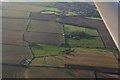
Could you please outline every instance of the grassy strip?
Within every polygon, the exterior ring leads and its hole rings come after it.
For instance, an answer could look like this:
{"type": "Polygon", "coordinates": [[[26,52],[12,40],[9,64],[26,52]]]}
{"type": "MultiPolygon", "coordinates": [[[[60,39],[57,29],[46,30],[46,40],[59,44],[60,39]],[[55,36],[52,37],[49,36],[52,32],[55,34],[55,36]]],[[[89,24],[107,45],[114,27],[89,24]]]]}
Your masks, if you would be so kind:
{"type": "Polygon", "coordinates": [[[85,18],[96,20],[103,20],[101,18],[93,17],[87,17],[85,18]]]}
{"type": "Polygon", "coordinates": [[[75,12],[69,12],[71,11],[68,12],[64,15],[69,16],[75,16],[79,15],[75,12]]]}
{"type": "Polygon", "coordinates": [[[40,12],[43,14],[50,14],[59,15],[61,14],[53,11],[46,11],[44,12],[40,12]]]}
{"type": "Polygon", "coordinates": [[[54,11],[58,12],[62,12],[63,11],[58,9],[58,8],[46,7],[45,10],[54,11]]]}

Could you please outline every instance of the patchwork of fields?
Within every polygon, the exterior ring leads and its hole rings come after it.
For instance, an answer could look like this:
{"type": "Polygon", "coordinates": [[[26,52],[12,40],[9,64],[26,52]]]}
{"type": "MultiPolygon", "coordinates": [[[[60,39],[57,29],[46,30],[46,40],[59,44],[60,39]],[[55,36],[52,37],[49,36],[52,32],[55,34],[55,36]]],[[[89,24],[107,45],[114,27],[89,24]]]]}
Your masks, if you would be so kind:
{"type": "Polygon", "coordinates": [[[3,55],[3,60],[2,61],[4,65],[4,63],[7,64],[19,64],[21,60],[22,61],[24,59],[32,58],[32,55],[30,49],[28,47],[22,46],[8,45],[3,45],[3,52],[2,50],[3,54],[2,57],[3,55]],[[8,56],[9,56],[9,57],[8,58],[8,56]]]}
{"type": "Polygon", "coordinates": [[[60,19],[55,15],[49,15],[43,14],[32,12],[30,16],[31,19],[39,20],[50,21],[57,21],[55,20],[60,19]]]}
{"type": "Polygon", "coordinates": [[[27,19],[15,19],[9,18],[11,19],[7,18],[9,19],[6,18],[3,18],[2,20],[2,24],[3,28],[2,26],[3,30],[10,30],[14,31],[12,30],[19,31],[25,31],[27,27],[28,21],[27,19]]]}
{"type": "Polygon", "coordinates": [[[72,52],[73,55],[65,55],[63,56],[68,57],[64,59],[65,64],[80,65],[87,66],[91,66],[95,67],[95,65],[97,69],[97,66],[99,70],[99,66],[100,67],[107,68],[105,67],[114,68],[118,68],[118,64],[117,66],[118,60],[117,62],[115,56],[113,56],[113,53],[109,51],[103,50],[100,51],[96,49],[97,50],[92,49],[94,50],[90,49],[84,49],[76,48],[76,50],[73,54],[72,52]],[[88,52],[89,50],[89,54],[88,52]]]}
{"type": "Polygon", "coordinates": [[[26,32],[24,35],[24,39],[29,42],[39,44],[39,43],[43,43],[47,44],[45,43],[50,44],[59,44],[64,43],[64,38],[63,34],[61,34],[55,33],[57,34],[52,33],[40,32],[26,32]]]}
{"type": "Polygon", "coordinates": [[[31,46],[33,52],[35,57],[46,57],[50,56],[54,55],[52,56],[62,55],[62,51],[66,49],[65,47],[60,47],[59,45],[55,45],[41,44],[36,44],[38,45],[34,44],[29,45],[31,46]]]}
{"type": "MultiPolygon", "coordinates": [[[[105,75],[107,76],[103,78],[113,77],[109,75],[114,75],[111,73],[115,73],[119,72],[117,71],[118,65],[117,67],[118,62],[117,62],[115,57],[112,52],[106,50],[92,49],[76,48],[74,52],[68,55],[67,54],[56,56],[51,56],[41,57],[43,56],[34,59],[30,65],[31,65],[30,69],[27,69],[24,74],[26,77],[26,78],[30,77],[31,78],[45,78],[43,77],[52,78],[87,78],[85,77],[90,78],[101,77],[105,75]],[[96,73],[94,71],[95,69],[96,73]],[[37,73],[39,74],[34,74],[37,73]]],[[[39,52],[38,50],[37,52],[39,52]]]]}
{"type": "Polygon", "coordinates": [[[45,9],[45,7],[36,6],[28,5],[21,4],[17,3],[8,3],[10,2],[6,3],[8,2],[2,4],[3,11],[4,10],[13,10],[20,11],[33,12],[37,12],[41,11],[45,9]]]}
{"type": "MultiPolygon", "coordinates": [[[[48,21],[42,20],[42,17],[44,18],[44,16],[43,16],[40,18],[41,20],[32,19],[31,16],[34,18],[31,13],[36,12],[38,12],[44,9],[55,10],[51,8],[50,8],[35,6],[21,4],[13,3],[3,3],[2,19],[2,29],[3,29],[2,33],[3,39],[2,37],[3,43],[2,41],[3,47],[3,56],[2,54],[3,59],[2,63],[4,67],[3,70],[3,77],[8,78],[15,77],[20,78],[24,77],[23,74],[25,70],[26,69],[22,67],[22,64],[27,64],[23,61],[28,60],[33,60],[31,64],[29,65],[32,66],[36,64],[36,63],[39,59],[37,61],[37,58],[33,59],[34,57],[37,57],[42,55],[36,52],[36,47],[32,45],[31,47],[31,44],[40,44],[42,43],[53,44],[57,45],[58,44],[64,43],[64,37],[63,33],[64,33],[63,29],[63,25],[54,21],[48,21]],[[11,70],[13,70],[13,74],[11,74],[11,70]],[[15,73],[13,69],[15,69],[16,72],[15,73]],[[35,47],[35,49],[34,51],[34,47],[35,47]]],[[[45,59],[48,65],[53,65],[55,64],[51,62],[53,61],[57,61],[55,63],[56,66],[63,66],[63,61],[59,59],[56,59],[56,57],[48,57],[45,59]]],[[[45,45],[45,50],[41,50],[40,52],[43,51],[43,52],[47,49],[45,45]]],[[[47,53],[41,53],[43,54],[43,56],[48,53],[50,52],[48,51],[47,53]]],[[[52,55],[56,55],[56,54],[57,51],[52,54],[52,55]]],[[[56,50],[59,50],[59,48],[57,49],[55,45],[56,50]]],[[[51,49],[54,51],[54,50],[52,47],[51,49]]],[[[51,46],[47,47],[50,48],[51,46]]],[[[53,17],[56,18],[56,17],[57,16],[53,17]]],[[[48,18],[47,16],[46,18],[48,18]]],[[[38,50],[39,52],[39,48],[38,50]]],[[[39,66],[39,63],[38,64],[39,66]]]]}
{"type": "Polygon", "coordinates": [[[64,61],[62,56],[61,55],[57,56],[51,56],[53,55],[47,57],[43,57],[35,58],[30,65],[33,66],[45,66],[58,67],[64,67],[64,61]]]}
{"type": "MultiPolygon", "coordinates": [[[[3,59],[2,63],[4,68],[3,69],[3,77],[6,78],[25,78],[23,77],[30,78],[42,78],[46,77],[51,78],[51,77],[62,78],[95,78],[95,70],[90,70],[89,72],[87,67],[85,70],[75,69],[70,68],[71,64],[74,65],[92,66],[96,68],[100,66],[100,69],[105,67],[110,68],[117,68],[117,62],[115,57],[113,53],[116,53],[114,52],[108,51],[103,49],[105,46],[101,38],[101,37],[96,29],[90,28],[83,26],[74,26],[71,24],[76,22],[72,21],[70,25],[60,21],[65,18],[63,17],[62,16],[62,10],[60,10],[54,7],[47,7],[54,4],[50,4],[44,3],[47,5],[46,6],[42,4],[36,3],[3,3],[2,8],[2,20],[2,41],[3,47],[2,51],[3,55],[2,54],[3,59]],[[83,38],[79,35],[80,39],[75,39],[76,36],[70,37],[74,32],[76,35],[76,32],[80,33],[81,32],[85,33],[81,36],[85,36],[83,38]],[[45,11],[48,11],[60,13],[58,15],[54,13],[46,14],[45,11]],[[30,60],[29,64],[25,64],[30,60]],[[65,64],[70,65],[70,66],[65,66],[67,65],[65,64]],[[69,53],[69,50],[73,50],[71,51],[69,53]]],[[[68,16],[76,16],[77,14],[73,12],[68,12],[64,15],[68,16]]]]}
{"type": "Polygon", "coordinates": [[[30,12],[25,11],[21,12],[23,11],[10,10],[2,10],[2,17],[6,17],[17,18],[29,18],[30,12]]]}
{"type": "Polygon", "coordinates": [[[40,67],[42,68],[35,67],[31,67],[31,68],[25,71],[25,75],[27,75],[26,79],[27,78],[46,78],[44,77],[51,78],[87,78],[85,77],[90,78],[95,78],[94,72],[93,71],[89,71],[76,69],[75,70],[73,69],[66,69],[52,68],[48,68],[40,67]],[[37,73],[39,74],[36,74],[37,73]]]}
{"type": "Polygon", "coordinates": [[[43,21],[35,20],[31,20],[29,26],[28,27],[28,31],[41,32],[54,33],[64,34],[63,33],[63,25],[59,23],[48,21],[43,21]]]}

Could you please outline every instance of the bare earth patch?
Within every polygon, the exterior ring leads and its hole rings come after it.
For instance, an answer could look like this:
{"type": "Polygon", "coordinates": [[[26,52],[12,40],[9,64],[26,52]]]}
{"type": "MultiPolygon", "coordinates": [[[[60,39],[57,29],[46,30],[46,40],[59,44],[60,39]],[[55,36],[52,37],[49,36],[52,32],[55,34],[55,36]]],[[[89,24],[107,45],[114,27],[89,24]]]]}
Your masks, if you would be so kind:
{"type": "Polygon", "coordinates": [[[23,43],[22,38],[22,32],[20,31],[13,31],[7,30],[3,30],[2,33],[3,34],[2,37],[3,35],[2,40],[3,40],[2,43],[5,44],[19,45],[22,45],[22,41],[23,43]]]}
{"type": "Polygon", "coordinates": [[[29,42],[38,43],[42,43],[55,44],[59,44],[64,43],[64,36],[61,34],[48,33],[44,33],[30,32],[26,32],[25,35],[25,40],[27,40],[29,42]]]}
{"type": "Polygon", "coordinates": [[[30,49],[27,47],[21,46],[7,45],[3,45],[2,48],[2,54],[3,52],[2,57],[2,63],[9,64],[20,64],[18,63],[24,59],[28,59],[33,57],[32,56],[30,49]]]}
{"type": "Polygon", "coordinates": [[[89,51],[85,50],[87,51],[82,51],[82,52],[79,50],[75,51],[77,52],[71,53],[74,55],[64,55],[65,58],[64,59],[65,64],[72,64],[77,65],[90,66],[97,67],[101,67],[105,68],[103,67],[108,68],[116,68],[117,70],[118,66],[118,62],[116,58],[112,52],[107,52],[93,51],[89,51]]]}
{"type": "Polygon", "coordinates": [[[59,57],[63,58],[61,57],[63,56],[50,56],[48,57],[43,57],[35,58],[30,65],[33,66],[45,66],[58,67],[64,67],[64,63],[62,58],[61,60],[59,57]]]}
{"type": "Polygon", "coordinates": [[[43,32],[56,33],[63,33],[63,25],[59,23],[50,21],[46,21],[36,20],[31,20],[28,28],[28,31],[34,31],[39,32],[43,32]]]}
{"type": "Polygon", "coordinates": [[[29,18],[30,12],[28,12],[22,11],[24,12],[20,11],[10,10],[2,10],[2,17],[15,18],[29,18]]]}
{"type": "Polygon", "coordinates": [[[11,30],[24,31],[26,29],[28,21],[27,19],[12,19],[2,18],[2,26],[3,30],[11,30]]]}
{"type": "Polygon", "coordinates": [[[92,71],[79,70],[67,69],[52,68],[44,68],[40,67],[42,68],[36,67],[31,67],[31,68],[26,70],[24,74],[25,77],[26,75],[26,78],[95,78],[94,72],[92,71]]]}

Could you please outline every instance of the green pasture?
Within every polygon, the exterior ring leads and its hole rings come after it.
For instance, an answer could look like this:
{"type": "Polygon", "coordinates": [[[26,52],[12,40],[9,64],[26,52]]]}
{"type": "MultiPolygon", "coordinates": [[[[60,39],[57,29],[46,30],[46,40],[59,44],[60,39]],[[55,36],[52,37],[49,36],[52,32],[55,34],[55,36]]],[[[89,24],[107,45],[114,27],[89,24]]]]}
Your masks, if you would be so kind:
{"type": "Polygon", "coordinates": [[[102,41],[97,31],[96,30],[87,28],[75,26],[69,25],[64,25],[65,35],[71,32],[76,31],[82,31],[89,35],[90,37],[89,38],[85,38],[78,40],[73,39],[69,38],[66,38],[67,44],[71,47],[87,47],[90,48],[88,47],[93,48],[97,47],[96,48],[98,47],[102,47],[103,49],[104,46],[102,41]]]}
{"type": "Polygon", "coordinates": [[[43,44],[31,44],[30,46],[34,55],[34,57],[38,57],[47,56],[54,56],[61,55],[61,51],[67,48],[61,47],[59,45],[55,45],[43,44]]]}

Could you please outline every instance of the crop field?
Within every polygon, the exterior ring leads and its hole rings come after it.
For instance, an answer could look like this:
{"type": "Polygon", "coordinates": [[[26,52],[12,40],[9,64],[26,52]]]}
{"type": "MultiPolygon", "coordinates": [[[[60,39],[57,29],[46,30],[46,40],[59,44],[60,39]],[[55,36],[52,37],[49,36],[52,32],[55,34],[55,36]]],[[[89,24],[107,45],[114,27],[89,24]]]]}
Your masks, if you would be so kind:
{"type": "Polygon", "coordinates": [[[28,5],[21,4],[13,3],[9,3],[5,2],[7,3],[2,3],[3,10],[12,10],[21,11],[34,12],[39,12],[45,9],[45,7],[36,6],[28,5]]]}
{"type": "Polygon", "coordinates": [[[64,67],[63,57],[60,55],[58,56],[53,56],[43,57],[35,58],[30,65],[33,66],[45,66],[58,67],[64,67]]]}
{"type": "Polygon", "coordinates": [[[20,31],[13,31],[7,30],[3,30],[2,32],[3,36],[2,34],[2,41],[3,39],[2,43],[5,44],[19,45],[22,45],[22,32],[20,31]]]}
{"type": "Polygon", "coordinates": [[[77,31],[84,31],[84,32],[94,36],[99,36],[98,32],[94,29],[92,29],[81,27],[70,25],[64,25],[65,33],[67,32],[67,33],[75,31],[79,30],[77,31]]]}
{"type": "Polygon", "coordinates": [[[89,71],[76,69],[77,70],[68,69],[54,68],[47,68],[43,67],[45,68],[40,67],[42,68],[32,67],[24,72],[26,73],[24,74],[28,75],[29,78],[46,78],[44,77],[49,78],[95,78],[94,72],[93,71],[89,71]]]}
{"type": "Polygon", "coordinates": [[[25,30],[27,26],[28,20],[24,19],[12,19],[2,18],[2,26],[3,30],[11,30],[24,31],[25,30]]]}
{"type": "MultiPolygon", "coordinates": [[[[26,70],[24,67],[18,66],[4,65],[2,65],[2,78],[16,78],[14,77],[19,78],[24,78],[23,72],[26,70]]],[[[16,54],[15,53],[15,55],[16,55],[16,54]]]]}
{"type": "MultiPolygon", "coordinates": [[[[49,3],[51,2],[45,3],[44,2],[40,3],[36,2],[28,3],[18,2],[20,3],[14,2],[3,2],[1,7],[2,7],[0,11],[0,18],[2,18],[2,40],[0,44],[2,44],[2,48],[0,51],[2,51],[2,61],[3,71],[2,73],[4,78],[96,78],[97,73],[95,69],[101,69],[101,71],[105,69],[115,69],[116,73],[117,65],[118,67],[118,62],[115,56],[118,50],[114,49],[106,49],[106,46],[113,46],[112,41],[110,38],[109,34],[104,26],[105,26],[101,19],[93,17],[80,16],[81,10],[80,12],[72,10],[69,9],[71,9],[73,5],[66,3],[62,5],[62,3],[60,6],[55,3],[49,3]],[[72,67],[76,66],[77,64],[77,68],[76,69],[72,68],[72,67]],[[82,69],[78,69],[79,66],[81,68],[82,65],[82,69]],[[66,7],[64,6],[68,4],[69,6],[66,7]],[[93,67],[93,70],[91,70],[91,67],[93,67]],[[59,7],[61,6],[62,8],[59,7]]],[[[76,10],[79,8],[75,8],[76,10]]]]}
{"type": "MultiPolygon", "coordinates": [[[[2,8],[3,8],[3,10],[10,10],[14,12],[10,12],[10,13],[15,13],[16,15],[19,15],[19,16],[25,16],[26,14],[29,14],[30,12],[39,12],[44,10],[49,10],[50,11],[62,12],[62,10],[59,10],[60,9],[54,8],[54,7],[47,7],[47,6],[42,7],[42,6],[38,6],[38,5],[32,5],[32,4],[22,4],[22,3],[7,3],[7,2],[6,3],[3,3],[2,8]],[[21,13],[20,11],[22,11],[21,13]],[[16,11],[18,11],[16,12],[16,11]],[[17,14],[17,13],[19,13],[17,14]]],[[[9,16],[14,16],[12,14],[7,14],[7,13],[5,14],[7,16],[9,15],[9,16]]],[[[42,5],[43,5],[43,4],[42,5]]],[[[15,15],[14,15],[15,16],[15,15]]]]}
{"type": "Polygon", "coordinates": [[[19,64],[20,61],[24,59],[31,58],[32,58],[32,55],[30,49],[27,47],[22,46],[8,45],[3,45],[2,48],[2,62],[6,64],[19,64]]]}
{"type": "Polygon", "coordinates": [[[98,50],[92,49],[81,49],[83,48],[79,49],[81,48],[76,48],[74,53],[71,53],[74,55],[63,55],[65,56],[64,60],[65,64],[71,64],[78,65],[89,66],[101,68],[99,67],[107,68],[105,67],[110,68],[116,68],[117,69],[118,68],[117,63],[118,65],[118,62],[115,57],[113,53],[109,51],[107,51],[96,49],[98,50]]]}
{"type": "Polygon", "coordinates": [[[80,27],[69,25],[64,25],[65,34],[68,34],[75,31],[80,31],[85,33],[89,35],[91,37],[86,38],[86,37],[79,40],[68,38],[66,38],[66,40],[69,46],[72,47],[89,47],[93,48],[98,47],[102,47],[103,49],[104,46],[102,41],[97,31],[93,29],[86,28],[80,27]]]}
{"type": "Polygon", "coordinates": [[[33,60],[32,61],[30,65],[33,66],[48,66],[46,63],[46,59],[45,61],[46,57],[38,57],[40,58],[36,58],[33,60]]]}
{"type": "Polygon", "coordinates": [[[54,2],[19,2],[16,4],[22,4],[26,5],[39,6],[46,7],[47,6],[51,6],[55,4],[54,2]]]}
{"type": "Polygon", "coordinates": [[[38,12],[45,14],[50,14],[61,15],[59,14],[63,11],[59,9],[54,7],[49,7],[46,5],[51,5],[52,3],[47,4],[45,3],[41,4],[37,3],[39,4],[34,3],[36,4],[32,3],[3,3],[2,8],[3,6],[3,10],[10,10],[9,13],[14,13],[15,15],[10,14],[6,13],[9,11],[4,11],[5,15],[4,13],[3,17],[9,16],[10,17],[16,17],[16,16],[20,18],[28,18],[28,14],[30,14],[30,12],[36,12],[40,13],[38,12]],[[43,11],[48,11],[46,12],[41,12],[43,11]],[[21,11],[23,12],[20,12],[21,11]]]}
{"type": "MultiPolygon", "coordinates": [[[[113,78],[111,75],[112,74],[106,73],[97,73],[97,77],[99,78],[103,78],[103,77],[107,79],[108,78],[113,78]]],[[[114,77],[116,80],[119,78],[119,75],[115,76],[114,74],[114,77]]]]}
{"type": "Polygon", "coordinates": [[[49,33],[47,32],[52,33],[61,33],[62,34],[63,32],[63,28],[62,24],[56,22],[46,21],[32,20],[31,19],[28,29],[28,31],[42,32],[45,32],[49,33]]]}
{"type": "MultiPolygon", "coordinates": [[[[2,44],[2,39],[0,39],[0,45],[2,45],[1,42],[2,44]]],[[[2,33],[2,29],[0,27],[0,33],[2,33]]],[[[2,35],[0,35],[0,38],[2,38],[2,35]]]]}
{"type": "Polygon", "coordinates": [[[104,43],[106,48],[109,48],[116,49],[116,46],[110,35],[111,34],[109,34],[107,29],[104,29],[104,31],[102,30],[99,31],[100,34],[102,39],[103,39],[104,43]]]}
{"type": "Polygon", "coordinates": [[[2,17],[7,17],[11,18],[9,17],[14,18],[29,18],[30,13],[29,12],[21,11],[9,10],[2,10],[2,17]]]}
{"type": "Polygon", "coordinates": [[[95,38],[91,40],[86,39],[78,40],[67,39],[66,41],[67,41],[70,47],[82,47],[95,48],[103,48],[104,47],[103,44],[99,43],[101,42],[100,38],[95,38]],[[91,42],[92,40],[92,44],[91,42]]]}
{"type": "Polygon", "coordinates": [[[41,43],[54,44],[59,44],[64,43],[64,36],[61,34],[59,34],[55,33],[57,34],[51,33],[45,33],[31,32],[26,32],[24,38],[25,36],[25,40],[32,43],[39,43],[37,44],[41,43]]]}
{"type": "Polygon", "coordinates": [[[31,19],[40,20],[51,21],[55,21],[59,18],[55,15],[49,15],[37,13],[32,12],[30,16],[31,19]]]}
{"type": "Polygon", "coordinates": [[[60,19],[62,23],[63,22],[67,24],[75,25],[79,26],[83,26],[87,28],[92,28],[93,30],[93,28],[97,30],[98,31],[100,36],[103,41],[106,48],[116,48],[116,47],[113,40],[112,39],[105,25],[102,21],[93,19],[89,19],[80,17],[64,17],[64,19],[60,19]],[[109,42],[108,40],[109,38],[109,42]]]}
{"type": "MultiPolygon", "coordinates": [[[[41,3],[35,2],[30,3],[32,2],[23,3],[25,2],[18,2],[17,5],[22,5],[25,6],[23,5],[27,6],[25,5],[32,7],[30,6],[34,6],[38,8],[38,7],[43,8],[44,8],[44,10],[54,11],[61,12],[63,11],[57,8],[51,6],[55,4],[51,2],[39,2],[41,3]]],[[[33,10],[32,12],[34,12],[33,10]]],[[[15,3],[14,2],[14,4],[15,4],[15,3]]]]}

